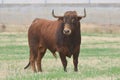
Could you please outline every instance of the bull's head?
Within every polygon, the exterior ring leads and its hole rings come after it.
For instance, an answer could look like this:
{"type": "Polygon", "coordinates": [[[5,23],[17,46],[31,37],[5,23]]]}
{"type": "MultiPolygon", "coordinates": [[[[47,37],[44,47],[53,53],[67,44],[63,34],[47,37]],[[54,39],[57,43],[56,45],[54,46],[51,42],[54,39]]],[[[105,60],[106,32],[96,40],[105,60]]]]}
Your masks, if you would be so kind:
{"type": "MultiPolygon", "coordinates": [[[[63,15],[65,16],[57,16],[54,14],[54,10],[53,9],[52,14],[54,18],[58,18],[58,19],[63,21],[64,25],[63,34],[68,35],[70,35],[76,26],[74,25],[78,24],[81,19],[86,17],[86,11],[84,8],[84,16],[78,16],[76,11],[68,11],[63,15]]],[[[79,24],[79,26],[80,26],[80,25],[79,24]]]]}

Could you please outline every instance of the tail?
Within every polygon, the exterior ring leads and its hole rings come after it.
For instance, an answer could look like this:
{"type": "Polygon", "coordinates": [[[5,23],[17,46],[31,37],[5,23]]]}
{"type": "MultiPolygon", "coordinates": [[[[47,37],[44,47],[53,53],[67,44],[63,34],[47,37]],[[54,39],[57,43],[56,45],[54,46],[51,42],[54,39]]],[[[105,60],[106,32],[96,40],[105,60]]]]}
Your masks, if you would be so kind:
{"type": "Polygon", "coordinates": [[[30,66],[30,62],[23,68],[26,69],[30,66]]]}

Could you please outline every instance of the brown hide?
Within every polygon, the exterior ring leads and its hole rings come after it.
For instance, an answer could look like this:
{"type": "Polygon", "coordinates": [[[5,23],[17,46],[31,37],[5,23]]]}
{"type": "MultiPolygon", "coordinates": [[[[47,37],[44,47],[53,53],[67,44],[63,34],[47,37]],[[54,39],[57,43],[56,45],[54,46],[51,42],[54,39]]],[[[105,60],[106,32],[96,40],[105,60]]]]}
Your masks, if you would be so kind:
{"type": "Polygon", "coordinates": [[[28,33],[28,40],[30,47],[41,47],[48,48],[50,51],[55,52],[56,46],[56,32],[61,22],[62,21],[53,21],[41,19],[38,19],[34,20],[34,21],[30,27],[28,33]]]}
{"type": "Polygon", "coordinates": [[[46,51],[46,49],[49,49],[53,54],[55,57],[55,52],[57,51],[59,53],[61,60],[62,63],[64,68],[64,71],[66,71],[67,63],[66,56],[69,57],[71,57],[73,55],[74,70],[77,71],[78,71],[77,64],[78,66],[78,58],[80,49],[81,37],[80,28],[80,24],[79,20],[83,17],[78,17],[76,12],[74,11],[68,11],[63,15],[65,16],[58,18],[60,17],[55,16],[53,12],[53,16],[59,19],[55,21],[47,20],[38,18],[34,20],[30,27],[28,31],[28,40],[29,44],[30,52],[29,64],[25,67],[25,69],[30,65],[31,65],[34,72],[41,71],[42,71],[41,64],[42,57],[43,57],[46,51]],[[37,70],[36,68],[37,66],[37,70]]]}

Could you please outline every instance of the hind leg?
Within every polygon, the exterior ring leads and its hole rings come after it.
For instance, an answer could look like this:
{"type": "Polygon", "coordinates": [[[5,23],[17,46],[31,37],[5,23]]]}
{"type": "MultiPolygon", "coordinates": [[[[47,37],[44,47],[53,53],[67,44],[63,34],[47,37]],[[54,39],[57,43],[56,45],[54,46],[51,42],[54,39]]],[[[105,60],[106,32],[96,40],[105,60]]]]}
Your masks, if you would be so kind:
{"type": "Polygon", "coordinates": [[[32,68],[33,71],[36,72],[37,72],[35,64],[36,61],[37,51],[38,53],[37,49],[33,48],[31,48],[30,51],[30,64],[32,68]]]}
{"type": "Polygon", "coordinates": [[[37,66],[38,72],[42,72],[41,62],[44,55],[46,51],[46,48],[42,47],[40,47],[38,51],[37,62],[37,66]]]}

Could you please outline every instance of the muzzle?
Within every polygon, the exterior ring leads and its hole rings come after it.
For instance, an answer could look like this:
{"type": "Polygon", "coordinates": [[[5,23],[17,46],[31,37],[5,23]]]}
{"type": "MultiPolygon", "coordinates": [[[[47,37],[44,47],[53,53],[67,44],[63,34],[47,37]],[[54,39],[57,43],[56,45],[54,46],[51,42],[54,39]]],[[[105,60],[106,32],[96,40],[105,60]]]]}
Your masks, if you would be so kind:
{"type": "Polygon", "coordinates": [[[71,33],[71,29],[69,24],[65,24],[63,31],[63,34],[68,35],[72,34],[71,33]]]}

